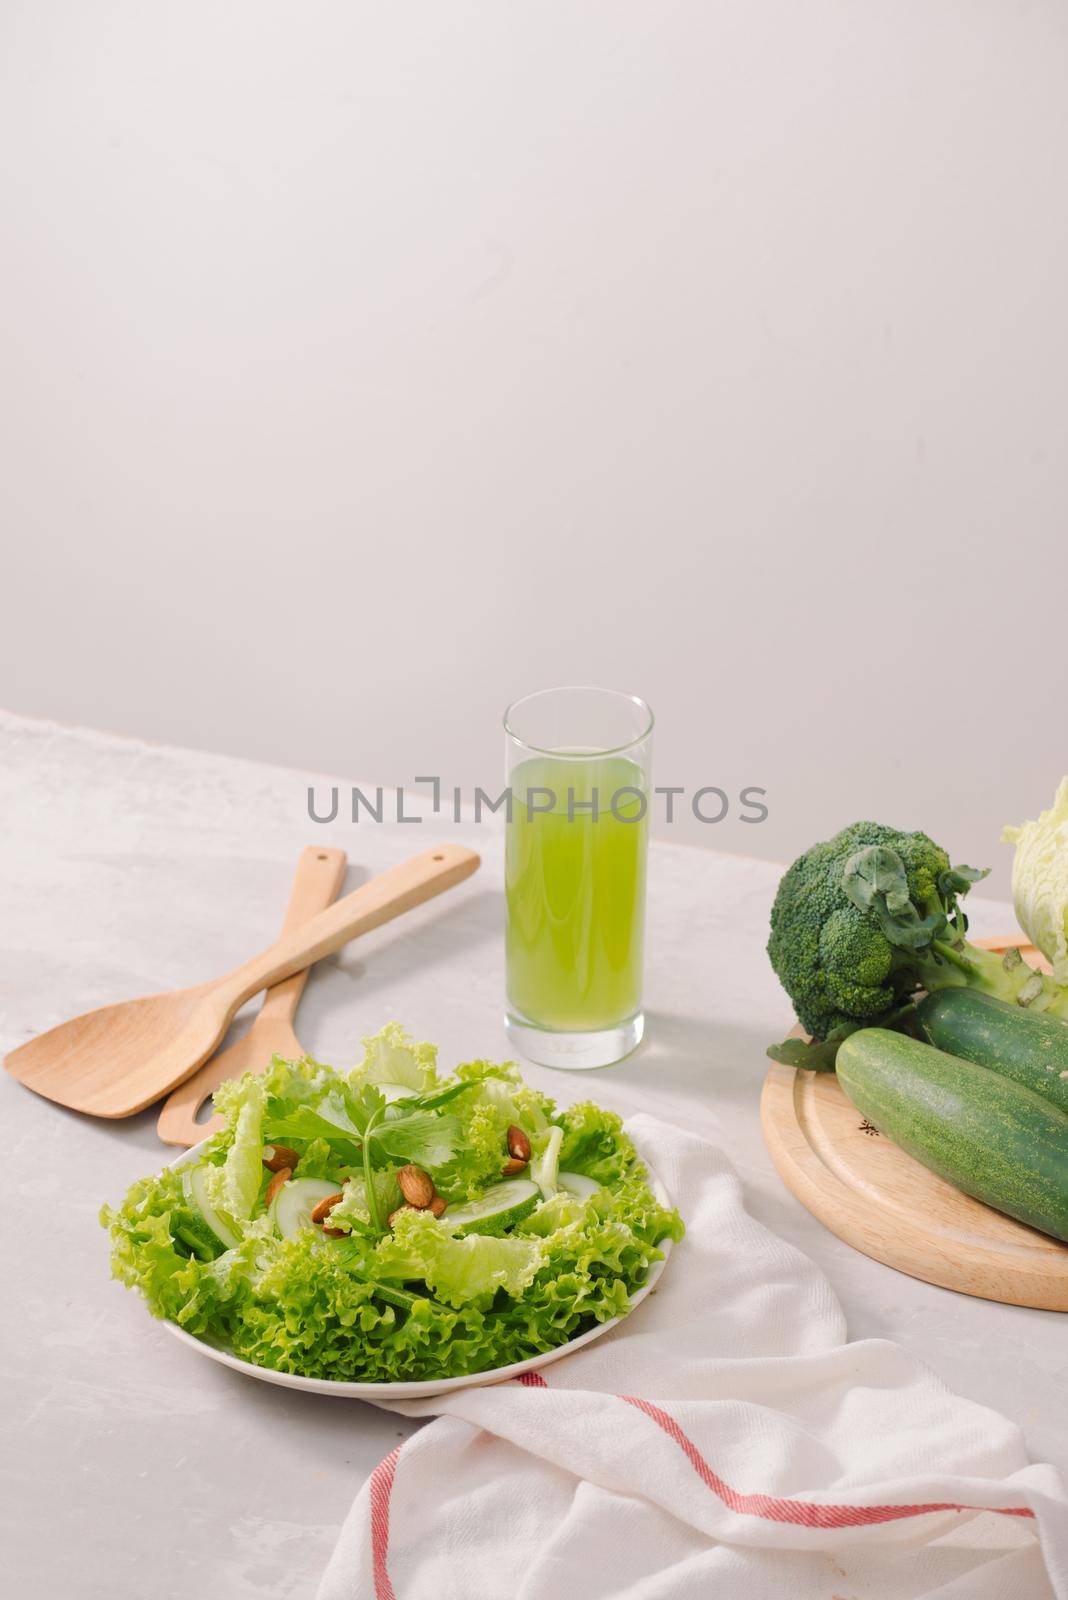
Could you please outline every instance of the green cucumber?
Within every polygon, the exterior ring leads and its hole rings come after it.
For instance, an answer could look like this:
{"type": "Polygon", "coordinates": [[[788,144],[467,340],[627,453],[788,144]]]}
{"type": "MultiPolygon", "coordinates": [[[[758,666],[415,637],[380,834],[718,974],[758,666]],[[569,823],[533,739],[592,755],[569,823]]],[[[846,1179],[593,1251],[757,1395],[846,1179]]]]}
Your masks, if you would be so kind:
{"type": "Polygon", "coordinates": [[[199,1212],[191,1207],[172,1217],[171,1229],[173,1238],[182,1243],[192,1256],[202,1261],[212,1261],[222,1253],[223,1247],[220,1239],[207,1224],[199,1212]]]}
{"type": "Polygon", "coordinates": [[[948,988],[927,995],[916,1007],[917,1022],[927,1042],[950,1054],[999,1073],[1038,1093],[1068,1113],[1068,1022],[1046,1012],[1032,1010],[968,988],[948,988]]]}
{"type": "Polygon", "coordinates": [[[312,1228],[311,1212],[320,1201],[338,1192],[338,1185],[330,1181],[317,1179],[291,1179],[281,1186],[272,1202],[270,1211],[275,1227],[283,1239],[293,1238],[303,1227],[312,1228]]]}
{"type": "Polygon", "coordinates": [[[560,1187],[574,1197],[583,1200],[588,1199],[600,1191],[602,1186],[594,1180],[583,1174],[567,1171],[560,1171],[557,1176],[557,1180],[560,1187]]]}
{"type": "Polygon", "coordinates": [[[539,1198],[539,1186],[529,1179],[517,1177],[494,1184],[477,1199],[458,1205],[450,1205],[442,1218],[442,1224],[461,1237],[469,1233],[498,1234],[515,1225],[533,1210],[539,1198]]]}
{"type": "Polygon", "coordinates": [[[1068,1116],[1032,1090],[1004,1076],[915,1040],[886,1030],[864,1029],[847,1038],[839,1048],[836,1066],[839,1082],[851,1102],[873,1126],[928,1168],[973,1197],[1052,1236],[1068,1241],[1068,1116]]]}
{"type": "Polygon", "coordinates": [[[183,1189],[186,1199],[198,1213],[212,1233],[226,1249],[234,1248],[239,1242],[239,1238],[213,1207],[208,1196],[206,1182],[208,1163],[202,1162],[183,1170],[183,1189]]]}

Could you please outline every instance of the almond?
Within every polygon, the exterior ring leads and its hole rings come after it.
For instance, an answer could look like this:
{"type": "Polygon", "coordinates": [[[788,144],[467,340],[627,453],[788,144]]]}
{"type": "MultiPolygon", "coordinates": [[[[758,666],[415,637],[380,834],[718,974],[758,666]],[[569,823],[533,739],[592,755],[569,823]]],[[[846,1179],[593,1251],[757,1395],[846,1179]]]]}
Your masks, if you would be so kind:
{"type": "Polygon", "coordinates": [[[501,1169],[504,1176],[514,1176],[526,1170],[528,1162],[514,1157],[506,1162],[501,1169]]]}
{"type": "Polygon", "coordinates": [[[345,1229],[332,1228],[324,1225],[321,1232],[326,1236],[333,1238],[343,1238],[348,1237],[345,1229]]]}
{"type": "Polygon", "coordinates": [[[428,1174],[420,1168],[412,1164],[407,1164],[397,1172],[397,1181],[405,1200],[415,1209],[426,1209],[431,1205],[435,1195],[434,1185],[428,1174]]]}
{"type": "Polygon", "coordinates": [[[436,1218],[440,1218],[447,1209],[447,1203],[440,1195],[436,1195],[429,1209],[436,1218]]]}
{"type": "Polygon", "coordinates": [[[276,1171],[267,1188],[265,1195],[265,1205],[270,1206],[278,1192],[292,1175],[292,1169],[287,1166],[276,1171]]]}
{"type": "Polygon", "coordinates": [[[298,1151],[283,1145],[268,1145],[264,1147],[263,1164],[271,1171],[276,1173],[287,1167],[291,1171],[297,1167],[299,1159],[298,1151]]]}
{"type": "Polygon", "coordinates": [[[509,1125],[507,1132],[507,1144],[509,1155],[525,1164],[529,1162],[531,1155],[531,1146],[529,1138],[522,1129],[515,1125],[509,1125]]]}
{"type": "Polygon", "coordinates": [[[342,1191],[321,1199],[311,1212],[311,1219],[313,1223],[322,1223],[332,1210],[343,1198],[342,1191]]]}

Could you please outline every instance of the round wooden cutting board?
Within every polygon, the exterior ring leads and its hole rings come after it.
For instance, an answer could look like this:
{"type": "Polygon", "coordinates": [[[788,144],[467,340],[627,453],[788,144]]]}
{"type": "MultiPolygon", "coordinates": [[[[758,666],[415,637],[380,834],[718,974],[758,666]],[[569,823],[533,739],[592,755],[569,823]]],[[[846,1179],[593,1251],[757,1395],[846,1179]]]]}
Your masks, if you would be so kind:
{"type": "MultiPolygon", "coordinates": [[[[833,1233],[868,1256],[911,1276],[974,1296],[1031,1307],[1068,1311],[1068,1246],[1034,1230],[965,1195],[923,1167],[868,1124],[843,1093],[833,1072],[816,1073],[770,1063],[762,1095],[761,1112],[764,1136],[778,1172],[795,1196],[833,1233]]],[[[1005,940],[983,942],[995,948],[1008,947],[1005,940]]]]}

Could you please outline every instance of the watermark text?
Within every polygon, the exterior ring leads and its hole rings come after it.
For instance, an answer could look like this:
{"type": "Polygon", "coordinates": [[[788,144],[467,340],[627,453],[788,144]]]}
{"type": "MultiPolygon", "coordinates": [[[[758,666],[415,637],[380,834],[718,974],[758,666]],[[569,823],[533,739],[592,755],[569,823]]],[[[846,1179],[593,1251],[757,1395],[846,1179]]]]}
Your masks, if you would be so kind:
{"type": "MultiPolygon", "coordinates": [[[[416,776],[412,785],[429,788],[430,816],[450,815],[454,822],[502,815],[508,824],[516,820],[531,822],[538,816],[551,816],[570,823],[597,822],[609,815],[621,824],[637,824],[647,819],[672,825],[688,814],[704,825],[716,825],[730,819],[755,826],[768,819],[767,789],[746,784],[733,795],[715,784],[688,790],[685,786],[657,785],[649,789],[630,784],[605,792],[596,787],[505,786],[498,794],[477,786],[469,792],[457,785],[444,787],[439,776],[416,776]]],[[[426,819],[422,811],[411,809],[415,801],[405,785],[368,789],[353,785],[346,793],[336,784],[323,793],[310,784],[306,794],[309,820],[326,825],[337,821],[344,810],[352,823],[395,823],[419,825],[426,819]]],[[[424,806],[428,796],[420,792],[424,806]]]]}

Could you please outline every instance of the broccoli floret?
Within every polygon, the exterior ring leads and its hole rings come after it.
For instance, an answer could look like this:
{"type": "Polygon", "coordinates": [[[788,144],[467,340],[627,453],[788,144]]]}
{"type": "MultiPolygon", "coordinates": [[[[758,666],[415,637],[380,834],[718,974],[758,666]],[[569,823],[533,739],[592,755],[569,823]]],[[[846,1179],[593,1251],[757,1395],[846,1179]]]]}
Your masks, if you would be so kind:
{"type": "MultiPolygon", "coordinates": [[[[828,1040],[863,1026],[886,1025],[917,990],[969,985],[1004,999],[1068,1015],[1068,990],[1037,974],[1020,961],[978,949],[965,941],[967,922],[958,900],[985,872],[951,865],[949,856],[923,832],[906,833],[872,822],[857,822],[804,853],[783,876],[772,911],[768,954],[804,1028],[817,1040],[828,1040]]],[[[778,1059],[803,1060],[796,1049],[779,1054],[778,1059]]],[[[833,1051],[820,1058],[820,1066],[833,1062],[833,1051]]]]}
{"type": "Polygon", "coordinates": [[[951,866],[948,857],[924,834],[905,835],[874,822],[858,822],[804,853],[783,876],[772,911],[768,954],[805,1030],[821,1040],[840,1026],[853,1022],[871,1023],[895,1009],[915,984],[899,974],[896,948],[884,934],[873,911],[860,908],[847,894],[843,886],[846,865],[863,850],[879,847],[897,852],[910,893],[926,913],[937,892],[937,878],[951,866]]]}

